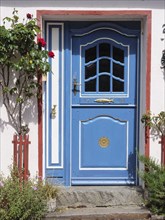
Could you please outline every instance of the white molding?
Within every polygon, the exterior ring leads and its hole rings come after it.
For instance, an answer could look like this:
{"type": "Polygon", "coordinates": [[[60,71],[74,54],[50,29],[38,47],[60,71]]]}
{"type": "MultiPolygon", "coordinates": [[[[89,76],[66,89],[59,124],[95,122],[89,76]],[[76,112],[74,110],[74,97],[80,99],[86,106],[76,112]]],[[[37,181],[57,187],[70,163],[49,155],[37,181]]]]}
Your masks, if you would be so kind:
{"type": "Polygon", "coordinates": [[[51,155],[51,163],[58,164],[60,163],[59,140],[59,131],[58,133],[59,127],[59,86],[59,77],[60,71],[59,58],[60,60],[59,51],[59,28],[52,28],[52,43],[51,41],[53,51],[55,55],[54,59],[52,59],[52,73],[53,71],[52,78],[51,86],[52,90],[51,89],[52,97],[51,101],[52,105],[52,108],[54,104],[56,106],[55,110],[56,114],[55,118],[51,119],[53,118],[50,119],[52,123],[52,127],[51,142],[52,143],[51,150],[52,150],[51,155]]]}
{"type": "Polygon", "coordinates": [[[81,58],[82,52],[82,48],[92,44],[100,40],[106,40],[115,42],[115,43],[124,47],[127,49],[128,57],[128,63],[126,64],[128,68],[127,73],[124,74],[127,74],[127,80],[126,82],[127,86],[127,90],[125,94],[125,92],[114,94],[116,93],[106,94],[108,93],[95,94],[91,95],[93,94],[88,94],[84,93],[83,95],[82,90],[80,85],[80,99],[81,98],[94,98],[99,96],[117,98],[129,98],[129,85],[130,87],[129,83],[129,79],[130,73],[129,74],[130,67],[129,69],[130,61],[130,45],[126,45],[111,38],[101,37],[102,38],[98,38],[92,41],[85,44],[80,45],[80,67],[79,74],[80,84],[81,86],[82,84],[82,79],[81,77],[82,73],[81,69],[82,63],[81,58]]]}
{"type": "MultiPolygon", "coordinates": [[[[81,139],[82,121],[79,121],[79,132],[78,130],[79,134],[79,153],[78,151],[79,155],[79,168],[80,172],[82,170],[89,170],[87,171],[94,170],[128,170],[128,148],[129,132],[129,122],[127,121],[120,121],[120,123],[121,124],[125,124],[126,126],[126,162],[125,167],[94,167],[96,168],[92,167],[87,167],[83,168],[82,166],[81,159],[82,158],[81,155],[81,150],[82,148],[81,143],[81,139]]],[[[110,119],[115,121],[119,121],[119,120],[117,120],[113,118],[110,119]]]]}
{"type": "Polygon", "coordinates": [[[47,23],[47,42],[52,44],[52,51],[54,52],[55,56],[52,60],[52,81],[51,86],[49,80],[48,78],[47,80],[46,101],[47,99],[46,107],[46,128],[47,126],[46,135],[46,169],[53,168],[62,169],[64,166],[64,152],[64,139],[64,86],[64,34],[64,27],[63,23],[57,23],[49,22],[51,23],[47,23]],[[61,26],[61,40],[60,37],[60,28],[58,27],[52,27],[52,42],[49,42],[49,26],[54,26],[52,25],[61,26]],[[50,117],[51,109],[48,109],[53,107],[53,105],[56,105],[56,116],[57,117],[53,118],[50,117]],[[51,101],[52,105],[50,108],[50,102],[49,93],[50,85],[52,89],[51,92],[52,97],[51,101]],[[61,41],[61,51],[62,55],[60,60],[59,42],[61,41]],[[60,101],[59,97],[60,95],[59,90],[61,93],[61,107],[60,105],[60,101]],[[49,129],[50,126],[49,123],[52,125],[52,133],[49,129]],[[49,143],[50,139],[48,138],[52,138],[51,139],[52,146],[49,146],[49,143]],[[49,150],[51,150],[51,155],[49,155],[49,150]],[[61,78],[61,80],[59,85],[59,83],[59,78],[61,78]],[[61,116],[60,118],[59,112],[61,112],[61,116]],[[61,141],[61,145],[60,146],[59,140],[61,141]],[[50,162],[53,165],[49,165],[50,162]],[[61,126],[61,131],[60,128],[60,124],[61,126]],[[48,157],[50,156],[51,158],[48,157]]]}

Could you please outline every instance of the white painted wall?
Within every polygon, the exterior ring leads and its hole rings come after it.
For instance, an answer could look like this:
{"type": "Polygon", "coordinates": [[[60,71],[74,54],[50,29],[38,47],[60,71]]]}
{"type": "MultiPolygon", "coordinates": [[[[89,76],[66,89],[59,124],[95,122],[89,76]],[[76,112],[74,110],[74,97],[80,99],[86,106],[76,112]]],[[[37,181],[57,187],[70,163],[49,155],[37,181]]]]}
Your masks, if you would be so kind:
{"type": "MultiPolygon", "coordinates": [[[[58,0],[60,1],[52,0],[47,1],[41,0],[1,0],[0,11],[0,25],[2,25],[2,19],[7,16],[11,16],[14,7],[19,11],[20,18],[23,19],[28,12],[36,16],[36,10],[152,10],[152,33],[151,64],[151,111],[156,114],[165,109],[165,82],[163,74],[160,68],[160,62],[162,51],[165,47],[165,42],[160,39],[165,37],[162,33],[162,26],[165,22],[165,8],[164,1],[160,0],[122,0],[118,1],[96,0],[75,0],[71,1],[67,0],[58,0]]],[[[12,152],[11,138],[14,132],[8,123],[8,122],[5,110],[2,106],[2,102],[0,99],[0,170],[6,173],[8,165],[11,164],[12,152]]],[[[37,111],[35,111],[35,122],[30,121],[30,138],[31,142],[30,149],[30,171],[32,175],[35,175],[38,168],[38,162],[37,158],[38,154],[38,142],[37,137],[38,133],[37,118],[37,111]]],[[[156,159],[160,160],[160,145],[157,140],[155,141],[151,139],[150,155],[155,157],[156,159]]],[[[144,59],[145,51],[145,33],[142,37],[142,51],[141,64],[142,62],[141,71],[144,72],[145,70],[145,63],[144,59]]],[[[143,144],[143,140],[139,143],[143,144]]],[[[77,18],[72,17],[72,20],[77,18]]],[[[100,19],[98,17],[94,19],[100,19]]]]}
{"type": "MultiPolygon", "coordinates": [[[[151,111],[155,114],[156,114],[163,110],[165,111],[165,76],[161,68],[160,67],[160,62],[162,54],[162,49],[164,49],[165,47],[165,35],[162,34],[162,26],[165,22],[165,6],[162,5],[162,10],[157,8],[154,12],[152,16],[152,45],[151,52],[152,50],[151,57],[151,111]],[[162,37],[164,40],[163,42],[161,39],[162,37]],[[158,26],[158,20],[160,21],[158,26]]],[[[151,142],[150,153],[153,157],[153,155],[158,159],[160,160],[161,148],[161,146],[162,145],[158,144],[159,140],[154,141],[154,137],[151,136],[152,140],[151,142]]]]}

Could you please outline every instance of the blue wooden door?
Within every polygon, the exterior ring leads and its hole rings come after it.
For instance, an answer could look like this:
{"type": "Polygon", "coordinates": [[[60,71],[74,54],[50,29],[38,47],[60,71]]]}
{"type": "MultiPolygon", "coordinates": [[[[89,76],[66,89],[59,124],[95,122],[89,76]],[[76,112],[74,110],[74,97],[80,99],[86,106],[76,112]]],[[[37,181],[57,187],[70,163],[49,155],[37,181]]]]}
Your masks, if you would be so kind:
{"type": "Polygon", "coordinates": [[[72,163],[71,170],[71,181],[72,185],[94,185],[125,184],[136,184],[136,130],[137,108],[137,80],[138,32],[122,28],[113,24],[105,23],[97,23],[85,28],[72,30],[71,40],[72,40],[71,46],[72,56],[71,62],[72,82],[72,101],[71,105],[72,115],[72,121],[71,125],[72,129],[71,152],[72,163]]]}

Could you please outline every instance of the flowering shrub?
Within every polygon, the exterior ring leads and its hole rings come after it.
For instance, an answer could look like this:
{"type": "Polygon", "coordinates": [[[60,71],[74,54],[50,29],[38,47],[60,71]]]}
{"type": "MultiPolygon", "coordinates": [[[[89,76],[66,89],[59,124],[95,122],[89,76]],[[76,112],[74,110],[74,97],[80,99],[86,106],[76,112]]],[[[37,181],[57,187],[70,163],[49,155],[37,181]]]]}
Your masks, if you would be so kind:
{"type": "Polygon", "coordinates": [[[141,155],[140,154],[139,159],[145,166],[145,170],[139,172],[140,177],[141,177],[145,184],[145,188],[148,195],[146,196],[145,201],[146,206],[154,213],[156,214],[163,215],[165,216],[165,167],[158,164],[157,161],[152,158],[149,158],[145,156],[141,155]]]}
{"type": "Polygon", "coordinates": [[[27,16],[28,19],[32,19],[32,14],[28,13],[27,16]]]}
{"type": "Polygon", "coordinates": [[[0,220],[22,220],[41,219],[47,211],[48,207],[47,206],[47,202],[48,202],[50,198],[55,198],[58,192],[58,188],[46,182],[46,183],[40,180],[36,180],[20,181],[20,177],[18,172],[16,168],[12,169],[11,168],[11,173],[9,177],[5,178],[1,176],[0,177],[0,220]]]}
{"type": "Polygon", "coordinates": [[[146,128],[148,126],[151,130],[152,128],[152,133],[156,134],[154,135],[156,136],[165,135],[165,111],[161,111],[158,115],[152,115],[150,111],[149,113],[143,115],[141,121],[145,124],[146,128]]]}
{"type": "Polygon", "coordinates": [[[38,38],[38,45],[41,47],[45,47],[46,45],[46,43],[44,39],[42,38],[38,38]]]}
{"type": "Polygon", "coordinates": [[[49,51],[48,54],[49,57],[54,58],[55,55],[54,54],[52,51],[49,51]]]}
{"type": "Polygon", "coordinates": [[[46,43],[44,39],[40,38],[36,39],[38,33],[40,33],[40,29],[37,24],[37,20],[30,13],[26,14],[26,19],[19,23],[18,11],[14,9],[12,18],[8,17],[4,18],[4,24],[0,28],[0,89],[2,89],[1,98],[6,108],[9,118],[11,124],[18,134],[24,134],[28,132],[28,127],[24,121],[23,115],[28,109],[32,104],[32,98],[36,97],[40,97],[41,84],[38,80],[43,74],[45,75],[51,71],[49,59],[54,58],[54,52],[45,50],[46,43]],[[6,26],[6,22],[9,22],[10,26],[8,29],[6,26]]]}

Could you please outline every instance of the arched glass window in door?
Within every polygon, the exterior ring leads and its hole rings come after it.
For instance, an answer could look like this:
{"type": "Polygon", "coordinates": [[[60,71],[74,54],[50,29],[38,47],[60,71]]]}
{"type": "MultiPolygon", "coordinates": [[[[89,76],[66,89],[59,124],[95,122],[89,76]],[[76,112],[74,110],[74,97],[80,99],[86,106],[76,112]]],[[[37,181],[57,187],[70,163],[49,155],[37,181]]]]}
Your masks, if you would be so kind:
{"type": "Polygon", "coordinates": [[[125,49],[110,43],[104,42],[102,42],[85,49],[84,75],[84,86],[85,84],[84,92],[87,93],[119,93],[123,93],[125,90],[125,78],[126,80],[125,73],[125,49]]]}

